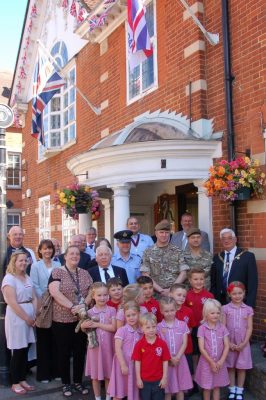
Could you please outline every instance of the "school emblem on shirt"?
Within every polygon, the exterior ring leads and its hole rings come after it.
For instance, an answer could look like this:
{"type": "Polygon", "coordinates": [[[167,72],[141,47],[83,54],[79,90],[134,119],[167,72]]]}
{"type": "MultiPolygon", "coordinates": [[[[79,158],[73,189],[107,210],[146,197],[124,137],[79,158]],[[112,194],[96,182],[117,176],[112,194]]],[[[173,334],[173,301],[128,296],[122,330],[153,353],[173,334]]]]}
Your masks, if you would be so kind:
{"type": "Polygon", "coordinates": [[[141,348],[141,352],[144,353],[145,351],[145,349],[141,348]]]}
{"type": "Polygon", "coordinates": [[[201,300],[202,304],[203,304],[209,299],[204,297],[203,297],[201,300]]]}
{"type": "Polygon", "coordinates": [[[156,307],[152,307],[151,310],[152,313],[155,314],[156,314],[157,310],[156,307]]]}
{"type": "Polygon", "coordinates": [[[162,347],[156,347],[155,352],[158,357],[160,357],[162,354],[162,347]]]}

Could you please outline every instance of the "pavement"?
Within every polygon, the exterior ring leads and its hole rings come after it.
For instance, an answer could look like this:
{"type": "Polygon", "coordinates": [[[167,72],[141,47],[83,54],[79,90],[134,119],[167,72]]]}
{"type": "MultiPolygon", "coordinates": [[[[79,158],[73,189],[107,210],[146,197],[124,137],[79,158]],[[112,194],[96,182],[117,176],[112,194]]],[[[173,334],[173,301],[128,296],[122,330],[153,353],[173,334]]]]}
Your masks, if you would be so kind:
{"type": "MultiPolygon", "coordinates": [[[[27,377],[27,381],[32,385],[36,386],[36,390],[23,395],[16,395],[11,391],[10,387],[6,387],[0,386],[0,400],[14,400],[19,398],[23,399],[53,400],[62,400],[63,398],[61,390],[62,386],[60,382],[56,381],[49,382],[48,384],[44,384],[35,380],[35,368],[32,369],[32,374],[27,377]]],[[[95,398],[90,383],[85,381],[86,387],[88,384],[89,391],[89,395],[81,395],[77,393],[74,393],[71,399],[76,400],[94,400],[95,398]]],[[[245,400],[258,400],[249,394],[250,393],[245,392],[245,400]]],[[[189,398],[192,400],[202,400],[201,394],[196,394],[189,398]]],[[[226,396],[221,396],[221,400],[226,399],[226,396]]],[[[103,394],[101,399],[105,399],[104,394],[103,394]]]]}

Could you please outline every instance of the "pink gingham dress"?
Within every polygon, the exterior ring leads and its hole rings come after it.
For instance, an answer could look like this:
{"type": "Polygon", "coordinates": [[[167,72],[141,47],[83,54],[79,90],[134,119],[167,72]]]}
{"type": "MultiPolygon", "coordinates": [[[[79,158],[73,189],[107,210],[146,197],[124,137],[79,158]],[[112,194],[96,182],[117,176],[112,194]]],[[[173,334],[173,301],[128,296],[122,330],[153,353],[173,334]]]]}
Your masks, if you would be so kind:
{"type": "MultiPolygon", "coordinates": [[[[193,384],[187,361],[185,355],[183,354],[177,366],[173,366],[169,365],[168,369],[167,384],[165,390],[166,393],[177,393],[180,391],[188,390],[192,388],[193,384]]],[[[190,331],[186,323],[177,319],[175,319],[174,325],[171,327],[167,326],[165,320],[158,324],[157,328],[159,336],[167,343],[171,356],[176,356],[183,342],[184,335],[188,335],[190,331]]]]}
{"type": "MultiPolygon", "coordinates": [[[[227,328],[219,322],[217,323],[215,328],[210,328],[206,322],[199,327],[197,336],[204,339],[204,347],[208,354],[214,361],[218,362],[222,355],[224,348],[224,337],[229,335],[227,328]]],[[[211,369],[209,364],[203,355],[201,355],[197,367],[196,371],[195,378],[196,383],[204,389],[212,389],[218,387],[223,387],[229,385],[229,378],[227,370],[226,364],[224,363],[219,371],[215,373],[211,369]]]]}
{"type": "MultiPolygon", "coordinates": [[[[113,343],[114,333],[103,330],[104,329],[97,328],[96,331],[99,344],[99,347],[87,349],[87,354],[85,370],[85,375],[91,377],[91,379],[102,380],[110,378],[111,374],[113,357],[114,353],[114,345],[113,343]]],[[[105,324],[110,324],[116,316],[116,312],[115,308],[106,305],[104,309],[99,309],[95,306],[87,312],[90,317],[94,316],[98,316],[100,323],[105,324]]]]}
{"type": "MultiPolygon", "coordinates": [[[[226,326],[229,332],[229,338],[230,342],[236,344],[236,345],[240,344],[244,341],[247,329],[249,316],[255,315],[254,314],[253,308],[243,303],[239,307],[233,304],[234,303],[230,303],[222,307],[222,311],[226,318],[226,326]]],[[[226,364],[228,368],[246,369],[252,369],[252,359],[251,355],[250,342],[240,352],[236,351],[229,351],[228,356],[226,360],[226,364]]]]}
{"type": "Polygon", "coordinates": [[[127,324],[126,325],[118,329],[115,335],[115,339],[122,339],[122,349],[125,361],[128,367],[129,371],[128,375],[123,375],[121,371],[120,365],[116,355],[114,356],[111,375],[110,382],[108,388],[108,394],[112,397],[122,398],[127,397],[128,400],[139,400],[139,391],[136,384],[134,361],[131,360],[131,356],[136,343],[143,335],[140,329],[135,330],[127,324]]]}

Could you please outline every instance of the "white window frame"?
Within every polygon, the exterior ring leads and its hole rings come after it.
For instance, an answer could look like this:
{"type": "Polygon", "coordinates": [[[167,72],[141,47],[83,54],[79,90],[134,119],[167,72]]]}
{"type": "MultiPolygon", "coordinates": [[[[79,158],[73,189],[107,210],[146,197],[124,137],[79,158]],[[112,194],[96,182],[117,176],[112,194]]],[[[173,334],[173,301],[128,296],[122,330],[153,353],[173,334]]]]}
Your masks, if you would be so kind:
{"type": "Polygon", "coordinates": [[[60,90],[60,93],[56,94],[47,105],[43,113],[43,119],[48,121],[48,130],[44,132],[44,136],[47,146],[43,146],[39,141],[38,146],[38,161],[45,159],[46,155],[45,156],[46,151],[51,149],[61,151],[68,147],[72,144],[76,143],[77,131],[76,123],[77,121],[77,112],[76,97],[77,93],[75,88],[76,82],[76,66],[75,59],[73,59],[61,70],[61,75],[69,77],[69,75],[74,69],[75,73],[75,79],[74,84],[71,84],[69,78],[68,80],[67,87],[63,86],[60,90]],[[74,120],[64,126],[64,113],[69,110],[72,105],[74,108],[74,120]],[[50,129],[51,119],[51,115],[60,115],[60,125],[61,125],[59,129],[50,129]],[[74,89],[74,102],[69,104],[64,108],[64,97],[66,93],[71,93],[69,91],[74,89]],[[60,97],[60,110],[52,112],[50,109],[53,99],[57,98],[60,97]],[[60,132],[60,141],[59,145],[52,145],[51,140],[52,142],[51,135],[55,132],[60,132]],[[64,132],[66,128],[70,129],[69,128],[73,126],[74,128],[74,135],[70,139],[70,135],[68,131],[68,139],[65,143],[64,136],[64,132]]]}
{"type": "Polygon", "coordinates": [[[62,241],[61,239],[62,247],[62,251],[63,253],[66,249],[68,245],[69,241],[71,237],[72,236],[79,233],[79,225],[78,220],[75,220],[69,216],[65,213],[64,209],[62,209],[62,241]]]}
{"type": "MultiPolygon", "coordinates": [[[[125,30],[126,52],[126,96],[127,106],[137,101],[147,95],[158,89],[158,65],[157,42],[157,16],[156,11],[157,9],[156,4],[156,0],[145,0],[143,5],[146,5],[153,1],[154,24],[154,35],[151,40],[153,46],[154,80],[152,85],[146,89],[142,90],[142,72],[140,74],[140,93],[134,97],[130,99],[129,96],[129,75],[130,71],[129,68],[128,55],[127,26],[127,20],[125,26],[125,30]]],[[[140,69],[142,70],[142,64],[140,69]]]]}
{"type": "Polygon", "coordinates": [[[51,210],[50,195],[46,196],[44,196],[39,198],[39,242],[43,239],[50,239],[51,237],[51,210]],[[47,215],[45,215],[45,204],[46,202],[48,206],[47,209],[47,215]],[[42,214],[42,209],[44,206],[44,221],[42,221],[43,213],[42,214]],[[48,223],[46,223],[46,218],[48,221],[48,223]]]}
{"type": "Polygon", "coordinates": [[[7,211],[7,232],[9,232],[10,228],[13,226],[21,226],[21,214],[20,212],[10,211],[12,212],[7,211]],[[8,224],[8,217],[12,217],[10,216],[14,217],[18,217],[19,221],[18,223],[8,224]]]}
{"type": "MultiPolygon", "coordinates": [[[[21,189],[21,153],[17,152],[8,151],[7,154],[7,178],[6,176],[7,189],[21,189]],[[13,171],[12,178],[14,181],[14,171],[18,171],[19,173],[19,183],[18,185],[12,184],[8,184],[8,182],[9,176],[8,178],[9,171],[13,171]],[[9,167],[9,156],[19,156],[19,167],[17,168],[9,167]]],[[[14,166],[14,161],[13,164],[14,166]]]]}

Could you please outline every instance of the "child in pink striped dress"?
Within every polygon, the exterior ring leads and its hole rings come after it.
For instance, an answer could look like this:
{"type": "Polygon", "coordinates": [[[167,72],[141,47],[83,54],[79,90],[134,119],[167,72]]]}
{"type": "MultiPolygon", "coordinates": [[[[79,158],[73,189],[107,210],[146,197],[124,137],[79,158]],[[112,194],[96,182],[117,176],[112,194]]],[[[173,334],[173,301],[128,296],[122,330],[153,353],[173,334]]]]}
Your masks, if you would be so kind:
{"type": "Polygon", "coordinates": [[[184,391],[191,389],[193,384],[186,357],[185,357],[184,353],[186,349],[189,330],[186,323],[177,319],[176,318],[177,305],[174,298],[170,297],[161,297],[160,304],[161,313],[164,318],[162,322],[157,325],[158,335],[167,343],[171,356],[171,360],[169,364],[167,379],[167,384],[165,390],[165,400],[171,400],[172,394],[176,394],[176,400],[184,400],[184,391]]]}
{"type": "MultiPolygon", "coordinates": [[[[122,302],[117,312],[116,317],[117,329],[125,325],[125,321],[124,304],[125,304],[130,301],[134,301],[139,305],[143,303],[144,302],[144,298],[143,289],[137,284],[129,284],[123,289],[123,293],[122,302]]],[[[145,306],[140,306],[140,314],[144,314],[148,312],[148,311],[145,306]]]]}
{"type": "Polygon", "coordinates": [[[229,393],[228,399],[243,400],[244,385],[246,374],[246,370],[252,368],[252,361],[250,345],[249,341],[252,334],[253,316],[254,313],[252,308],[243,303],[243,300],[245,296],[245,287],[241,282],[235,281],[228,286],[227,291],[231,299],[230,303],[222,307],[223,317],[223,321],[229,332],[229,345],[230,349],[226,361],[230,380],[229,393]],[[236,376],[237,374],[237,387],[236,384],[236,376]]]}
{"type": "Polygon", "coordinates": [[[225,362],[229,349],[229,333],[225,326],[220,322],[221,316],[221,305],[217,300],[211,299],[207,299],[203,307],[203,322],[198,330],[198,334],[199,347],[201,355],[196,369],[195,378],[196,383],[203,388],[203,396],[204,400],[210,400],[211,396],[211,392],[213,389],[213,400],[220,400],[220,388],[229,385],[229,378],[225,362]]]}
{"type": "MultiPolygon", "coordinates": [[[[85,372],[86,376],[90,376],[92,380],[92,384],[95,397],[96,400],[101,400],[100,385],[100,380],[105,380],[105,384],[106,392],[111,374],[113,355],[114,354],[113,347],[114,332],[116,331],[116,323],[115,319],[116,313],[116,309],[107,305],[108,297],[109,299],[107,285],[101,282],[97,282],[92,285],[91,295],[96,305],[87,312],[89,317],[97,316],[100,322],[95,322],[92,320],[84,321],[81,325],[82,329],[92,328],[96,328],[98,342],[100,346],[93,348],[88,348],[87,353],[85,372]]],[[[106,394],[106,400],[110,400],[110,396],[106,394]]]]}
{"type": "Polygon", "coordinates": [[[126,396],[128,400],[139,400],[139,391],[136,384],[136,380],[134,363],[131,359],[132,352],[136,343],[141,337],[143,335],[139,327],[139,315],[140,309],[138,304],[132,301],[130,301],[124,305],[124,310],[126,322],[126,325],[118,329],[115,335],[115,355],[113,360],[112,371],[108,391],[109,395],[115,400],[122,399],[126,396]]]}

